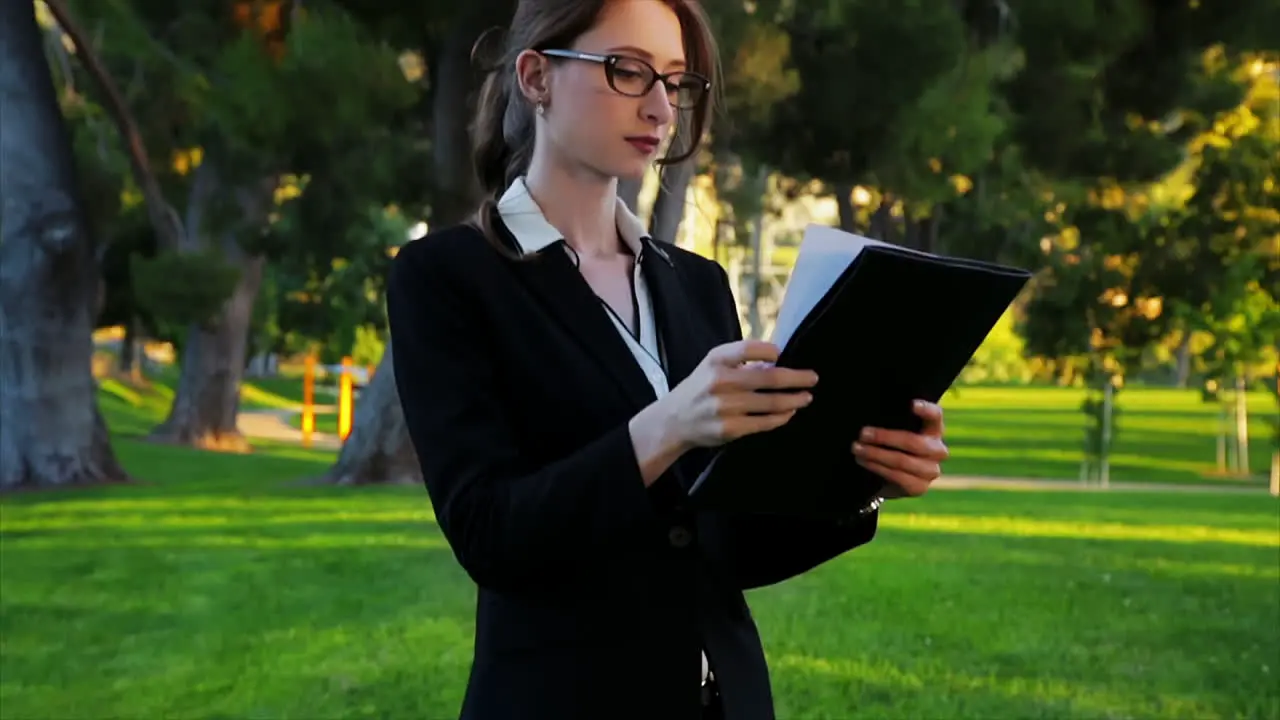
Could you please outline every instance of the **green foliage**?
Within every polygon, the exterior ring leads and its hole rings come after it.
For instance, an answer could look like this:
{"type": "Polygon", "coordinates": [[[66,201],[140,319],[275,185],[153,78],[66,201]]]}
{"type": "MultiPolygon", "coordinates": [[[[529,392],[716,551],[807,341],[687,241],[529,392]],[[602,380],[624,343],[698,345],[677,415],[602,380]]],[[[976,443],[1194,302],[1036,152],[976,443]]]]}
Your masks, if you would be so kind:
{"type": "MultiPolygon", "coordinates": [[[[769,118],[754,134],[753,151],[767,164],[793,176],[819,178],[831,184],[873,182],[878,173],[903,164],[900,141],[894,139],[924,96],[955,68],[966,46],[965,27],[951,0],[864,0],[827,9],[820,4],[798,4],[783,24],[791,38],[791,66],[798,72],[802,85],[793,98],[772,108],[769,118]]],[[[920,157],[905,160],[923,162],[920,157]]]]}
{"type": "Polygon", "coordinates": [[[991,160],[995,146],[1006,131],[1006,122],[995,91],[995,84],[1013,71],[1013,48],[1007,41],[981,49],[962,53],[954,66],[940,74],[921,94],[914,104],[899,117],[884,139],[887,144],[874,171],[875,184],[882,189],[930,205],[957,196],[951,176],[975,174],[985,168],[991,160]]]}
{"type": "MultiPolygon", "coordinates": [[[[332,228],[328,232],[339,236],[331,241],[320,235],[313,235],[318,251],[295,254],[270,266],[254,326],[261,345],[286,354],[318,349],[323,362],[338,362],[361,346],[361,353],[381,355],[381,349],[370,345],[362,333],[380,333],[386,323],[382,287],[390,257],[389,250],[403,243],[411,223],[403,214],[394,209],[370,207],[349,225],[332,228]],[[329,253],[336,247],[352,248],[350,257],[336,258],[329,253]]],[[[294,224],[306,216],[306,207],[299,205],[286,213],[280,224],[282,234],[295,232],[294,224]]]]}
{"type": "Polygon", "coordinates": [[[356,365],[367,366],[377,366],[381,360],[386,346],[383,334],[377,328],[367,324],[355,327],[355,338],[350,353],[356,365]]]}
{"type": "Polygon", "coordinates": [[[1025,341],[1016,333],[1013,311],[1006,311],[993,328],[961,374],[959,379],[961,384],[1019,384],[1028,382],[1033,376],[1024,352],[1025,341]]]}
{"type": "Polygon", "coordinates": [[[151,259],[136,255],[131,258],[131,273],[135,297],[141,308],[164,323],[181,326],[207,324],[215,319],[230,296],[239,280],[239,269],[225,261],[221,254],[209,249],[191,252],[161,252],[151,259]]]}
{"type": "Polygon", "coordinates": [[[1108,177],[1120,182],[1147,182],[1163,174],[1180,162],[1186,141],[1198,130],[1189,119],[1197,114],[1208,116],[1239,103],[1244,88],[1223,78],[1212,79],[1195,73],[1203,53],[1218,44],[1251,44],[1256,30],[1251,24],[1270,13],[1271,0],[1243,0],[1231,3],[1159,3],[1148,0],[1090,0],[1066,4],[1020,0],[1011,3],[1018,42],[1024,52],[1025,67],[1006,84],[1004,93],[1015,116],[1014,137],[1033,165],[1058,177],[1091,180],[1108,177]]]}
{"type": "Polygon", "coordinates": [[[214,134],[223,140],[223,150],[234,155],[236,163],[264,169],[295,168],[309,151],[358,143],[390,114],[406,107],[415,100],[415,87],[407,82],[398,64],[398,53],[387,45],[372,40],[354,21],[321,5],[290,26],[282,55],[276,59],[256,36],[243,32],[218,55],[208,73],[219,81],[200,85],[195,104],[205,133],[214,134]]]}

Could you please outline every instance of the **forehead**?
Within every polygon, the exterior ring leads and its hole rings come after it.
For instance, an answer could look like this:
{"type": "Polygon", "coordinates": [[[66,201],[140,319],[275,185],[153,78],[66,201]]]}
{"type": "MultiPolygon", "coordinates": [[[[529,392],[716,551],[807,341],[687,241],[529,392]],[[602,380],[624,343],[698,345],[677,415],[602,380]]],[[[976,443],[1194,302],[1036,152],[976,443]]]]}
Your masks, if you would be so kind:
{"type": "Polygon", "coordinates": [[[678,16],[669,5],[661,0],[613,0],[607,2],[596,24],[587,32],[580,37],[577,44],[581,49],[596,52],[605,52],[622,47],[635,48],[650,56],[655,65],[660,66],[685,60],[682,29],[678,16]]]}

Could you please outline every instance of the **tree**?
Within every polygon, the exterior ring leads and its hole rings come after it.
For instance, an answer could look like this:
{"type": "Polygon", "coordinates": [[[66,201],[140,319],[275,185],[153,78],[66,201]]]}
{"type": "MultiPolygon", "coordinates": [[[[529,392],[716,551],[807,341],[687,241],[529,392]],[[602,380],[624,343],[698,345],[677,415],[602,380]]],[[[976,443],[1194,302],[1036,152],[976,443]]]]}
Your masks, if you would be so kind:
{"type": "MultiPolygon", "coordinates": [[[[149,119],[142,129],[150,166],[161,169],[166,196],[185,197],[184,221],[175,242],[162,244],[155,258],[134,260],[132,271],[143,302],[151,312],[188,327],[181,351],[182,372],[171,412],[151,436],[160,441],[239,450],[246,445],[236,429],[239,392],[254,306],[268,260],[307,253],[310,239],[275,231],[283,206],[307,186],[324,186],[328,172],[349,173],[343,180],[360,191],[347,196],[345,205],[365,210],[371,197],[390,195],[387,167],[404,165],[379,160],[388,155],[408,156],[390,120],[415,101],[415,87],[405,79],[396,50],[369,38],[359,26],[327,2],[247,1],[176,6],[138,1],[116,3],[81,3],[76,10],[105,28],[104,64],[113,74],[134,73],[148,86],[124,100],[135,116],[149,119]]],[[[350,248],[327,247],[333,254],[316,262],[329,263],[350,248]]]]}
{"type": "Polygon", "coordinates": [[[0,4],[0,231],[0,490],[34,486],[68,486],[127,480],[117,460],[96,401],[96,388],[91,373],[91,330],[98,303],[97,244],[87,223],[69,132],[63,121],[32,3],[19,0],[0,4]]]}
{"type": "MultiPolygon", "coordinates": [[[[468,124],[478,75],[471,63],[472,52],[483,33],[493,26],[495,18],[510,18],[514,11],[513,0],[479,0],[461,5],[440,6],[428,3],[418,8],[427,31],[418,37],[402,37],[404,22],[401,4],[364,4],[351,10],[369,27],[380,28],[385,37],[400,37],[403,43],[421,42],[420,53],[429,59],[429,87],[427,93],[431,120],[433,180],[430,184],[431,224],[442,227],[463,220],[476,204],[477,184],[466,148],[470,147],[468,124]]],[[[323,478],[326,483],[345,484],[421,481],[421,475],[406,427],[394,379],[393,348],[389,342],[374,375],[374,380],[362,393],[350,437],[345,441],[339,457],[323,478]]]]}
{"type": "Polygon", "coordinates": [[[798,74],[801,86],[793,98],[768,110],[768,119],[752,135],[751,144],[761,161],[797,179],[816,178],[834,189],[843,229],[860,229],[850,199],[855,184],[877,187],[881,200],[868,232],[875,236],[918,246],[934,230],[927,224],[933,203],[953,194],[948,177],[972,172],[985,163],[1002,126],[990,88],[1009,66],[1008,48],[971,33],[961,4],[948,0],[920,0],[904,3],[881,0],[861,0],[855,3],[795,3],[781,20],[790,38],[790,65],[798,74]],[[893,229],[901,221],[904,231],[899,239],[893,229]]]}

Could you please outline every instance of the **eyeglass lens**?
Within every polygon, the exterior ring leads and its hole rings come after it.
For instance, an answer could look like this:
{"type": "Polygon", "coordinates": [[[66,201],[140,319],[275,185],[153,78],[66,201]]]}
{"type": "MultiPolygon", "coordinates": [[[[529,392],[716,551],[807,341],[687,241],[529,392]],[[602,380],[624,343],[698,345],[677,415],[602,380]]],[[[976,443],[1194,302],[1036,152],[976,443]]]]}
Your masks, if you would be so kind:
{"type": "MultiPolygon", "coordinates": [[[[654,68],[642,61],[633,58],[617,57],[607,68],[611,87],[621,94],[638,97],[647,94],[655,82],[663,81],[654,68]]],[[[681,72],[675,72],[668,75],[665,80],[669,102],[674,106],[682,108],[691,108],[696,106],[705,90],[705,82],[697,75],[681,72]]]]}

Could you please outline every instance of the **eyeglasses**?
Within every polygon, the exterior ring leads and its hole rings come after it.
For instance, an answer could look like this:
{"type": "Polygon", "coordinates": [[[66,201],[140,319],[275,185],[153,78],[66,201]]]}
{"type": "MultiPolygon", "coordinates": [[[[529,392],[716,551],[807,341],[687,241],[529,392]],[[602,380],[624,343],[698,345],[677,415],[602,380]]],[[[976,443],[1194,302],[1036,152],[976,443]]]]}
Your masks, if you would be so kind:
{"type": "Polygon", "coordinates": [[[645,97],[659,81],[664,84],[670,104],[678,109],[691,109],[697,107],[703,100],[711,86],[710,80],[700,74],[689,71],[676,71],[660,75],[649,63],[636,58],[617,55],[602,55],[569,50],[552,49],[538,51],[543,55],[598,63],[604,66],[607,81],[611,89],[622,95],[630,97],[645,97]]]}

